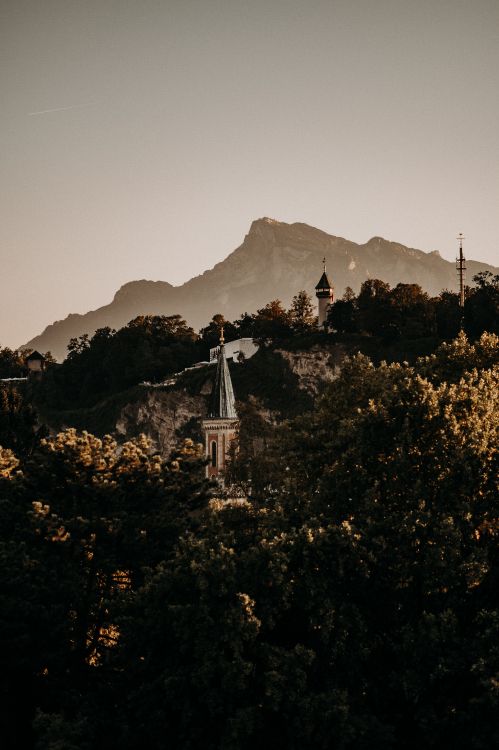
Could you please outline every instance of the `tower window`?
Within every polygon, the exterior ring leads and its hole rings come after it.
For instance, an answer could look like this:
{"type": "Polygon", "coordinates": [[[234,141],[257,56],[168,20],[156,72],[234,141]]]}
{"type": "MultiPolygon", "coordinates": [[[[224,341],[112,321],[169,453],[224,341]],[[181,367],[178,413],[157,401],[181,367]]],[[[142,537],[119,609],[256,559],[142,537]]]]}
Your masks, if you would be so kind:
{"type": "Polygon", "coordinates": [[[211,446],[211,465],[214,467],[218,466],[217,465],[217,443],[214,441],[212,441],[211,446]]]}

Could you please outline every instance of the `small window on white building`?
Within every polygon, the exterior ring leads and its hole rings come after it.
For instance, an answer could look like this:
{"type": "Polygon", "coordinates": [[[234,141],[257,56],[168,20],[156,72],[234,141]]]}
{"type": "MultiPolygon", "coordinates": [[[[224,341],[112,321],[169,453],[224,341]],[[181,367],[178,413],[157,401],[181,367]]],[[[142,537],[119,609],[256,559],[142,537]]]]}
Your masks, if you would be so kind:
{"type": "Polygon", "coordinates": [[[217,465],[217,445],[216,441],[212,441],[211,446],[211,465],[214,467],[218,466],[217,465]]]}

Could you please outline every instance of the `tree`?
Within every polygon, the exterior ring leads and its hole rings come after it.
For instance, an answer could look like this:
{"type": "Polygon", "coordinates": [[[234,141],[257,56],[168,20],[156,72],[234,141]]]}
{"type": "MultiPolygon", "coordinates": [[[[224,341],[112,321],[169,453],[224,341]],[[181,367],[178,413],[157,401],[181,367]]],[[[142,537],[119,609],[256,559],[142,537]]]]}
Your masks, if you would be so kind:
{"type": "MultiPolygon", "coordinates": [[[[497,738],[497,695],[492,685],[498,658],[488,652],[499,631],[497,530],[499,526],[499,506],[495,489],[494,445],[496,441],[499,373],[495,370],[467,371],[459,383],[433,383],[403,364],[374,368],[364,359],[357,362],[363,375],[361,393],[351,381],[355,362],[338,385],[333,383],[317,418],[329,432],[328,444],[315,443],[324,465],[314,480],[301,484],[293,475],[264,506],[215,507],[197,534],[184,537],[174,562],[161,568],[135,596],[123,633],[121,662],[137,691],[128,703],[124,747],[137,748],[141,742],[159,750],[166,736],[178,747],[249,748],[258,745],[284,748],[441,747],[450,741],[456,747],[493,745],[497,738]],[[341,401],[349,397],[351,408],[341,401]]],[[[284,455],[280,465],[292,475],[303,471],[284,455]]],[[[304,464],[313,453],[301,444],[304,464]]]]}
{"type": "MultiPolygon", "coordinates": [[[[499,671],[499,502],[496,483],[499,398],[499,337],[488,332],[474,342],[463,334],[414,363],[374,364],[363,354],[347,360],[315,405],[301,400],[298,385],[292,392],[296,417],[266,427],[254,402],[241,406],[241,450],[228,469],[253,488],[248,501],[223,503],[213,498],[204,478],[202,449],[187,440],[169,461],[163,461],[142,437],[119,446],[113,440],[71,430],[40,442],[28,457],[0,448],[0,666],[4,743],[13,747],[95,750],[173,747],[236,750],[260,746],[296,750],[495,747],[499,743],[497,675],[499,671]]],[[[269,383],[292,384],[283,360],[268,349],[259,353],[256,371],[236,367],[241,382],[256,377],[262,398],[269,383]]],[[[154,353],[157,341],[168,342],[168,324],[144,319],[119,339],[154,353]]],[[[381,295],[411,309],[420,292],[404,288],[381,295]]],[[[115,335],[103,333],[94,344],[101,354],[115,342],[115,335]]]]}
{"type": "MultiPolygon", "coordinates": [[[[87,350],[90,346],[90,339],[89,334],[85,333],[78,337],[74,337],[70,338],[67,348],[68,350],[68,358],[73,358],[87,350]]],[[[109,328],[105,329],[110,332],[109,328]]]]}
{"type": "Polygon", "coordinates": [[[264,344],[290,335],[291,329],[291,322],[289,313],[284,308],[280,300],[273,300],[262,308],[258,310],[254,318],[254,337],[259,343],[264,344]]]}
{"type": "Polygon", "coordinates": [[[236,334],[236,338],[253,338],[255,331],[255,316],[247,312],[241,314],[240,318],[234,321],[233,325],[235,326],[236,334]]]}
{"type": "Polygon", "coordinates": [[[25,374],[25,357],[23,352],[14,351],[7,347],[3,348],[0,348],[0,378],[4,378],[23,377],[25,374]]]}
{"type": "Polygon", "coordinates": [[[328,311],[328,323],[332,329],[340,333],[353,333],[359,330],[357,305],[355,299],[340,299],[333,302],[328,311]]]}
{"type": "Polygon", "coordinates": [[[29,454],[33,449],[38,439],[45,434],[44,426],[37,428],[38,415],[27,396],[25,388],[16,387],[12,384],[0,383],[0,443],[3,447],[13,449],[18,455],[23,456],[29,454]]]}
{"type": "Polygon", "coordinates": [[[238,333],[235,325],[229,321],[228,322],[222,314],[215,314],[208,325],[200,330],[200,334],[203,345],[204,358],[208,360],[209,350],[219,345],[222,326],[223,327],[225,340],[230,341],[238,338],[238,333]]]}
{"type": "Polygon", "coordinates": [[[305,333],[311,331],[316,325],[317,319],[310,295],[305,290],[301,290],[298,294],[294,296],[288,313],[292,330],[298,333],[305,333]]]}
{"type": "Polygon", "coordinates": [[[3,719],[13,747],[28,739],[24,729],[32,724],[35,708],[46,718],[37,723],[40,731],[50,734],[55,722],[65,726],[87,709],[85,741],[91,744],[98,720],[92,719],[93,701],[110,676],[106,666],[119,636],[116,620],[121,600],[144,581],[144,571],[172,557],[179,535],[196,526],[195,513],[205,506],[208,498],[201,449],[188,440],[168,463],[152,452],[144,437],[128,442],[119,449],[110,436],[100,440],[91,435],[68,430],[53,439],[43,440],[32,457],[23,463],[21,473],[11,453],[0,450],[0,558],[2,562],[2,618],[0,624],[4,646],[1,691],[10,697],[3,719]]]}
{"type": "Polygon", "coordinates": [[[467,333],[473,337],[479,337],[484,330],[493,333],[499,333],[499,276],[486,271],[478,274],[473,277],[476,288],[469,290],[465,303],[464,310],[464,326],[467,333]]]}
{"type": "Polygon", "coordinates": [[[446,339],[451,339],[458,335],[460,328],[462,316],[462,310],[459,305],[459,294],[444,289],[436,300],[435,309],[436,326],[439,337],[446,339]]]}
{"type": "Polygon", "coordinates": [[[434,308],[433,302],[418,284],[407,284],[399,283],[390,293],[390,300],[392,307],[392,321],[399,329],[404,337],[415,338],[432,335],[435,331],[434,308]]]}
{"type": "Polygon", "coordinates": [[[346,286],[345,289],[342,299],[343,301],[348,302],[353,301],[357,298],[353,290],[350,286],[346,286]]]}
{"type": "Polygon", "coordinates": [[[361,330],[371,334],[380,334],[391,335],[391,331],[393,327],[390,302],[390,285],[378,279],[367,279],[362,285],[357,300],[359,323],[361,330]]]}
{"type": "Polygon", "coordinates": [[[59,366],[47,372],[40,386],[40,397],[51,406],[70,408],[93,405],[110,394],[125,390],[145,380],[158,381],[193,364],[199,357],[200,352],[197,335],[179,315],[165,316],[139,316],[117,332],[107,327],[97,330],[90,339],[86,334],[70,341],[68,358],[59,366]]]}

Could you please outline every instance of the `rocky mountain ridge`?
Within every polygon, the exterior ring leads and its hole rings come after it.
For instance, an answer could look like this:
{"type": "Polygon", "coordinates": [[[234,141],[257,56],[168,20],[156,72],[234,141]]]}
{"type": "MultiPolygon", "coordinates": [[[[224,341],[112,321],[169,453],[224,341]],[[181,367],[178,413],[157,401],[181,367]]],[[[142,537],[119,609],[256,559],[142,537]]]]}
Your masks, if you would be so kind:
{"type": "MultiPolygon", "coordinates": [[[[42,351],[50,350],[59,361],[64,358],[69,338],[87,333],[91,335],[99,327],[120,328],[139,314],[180,314],[196,329],[206,325],[215,313],[222,313],[230,320],[247,311],[251,312],[278,297],[287,305],[295,293],[304,288],[313,295],[315,285],[320,275],[322,258],[326,258],[328,273],[334,285],[336,296],[341,296],[348,285],[357,293],[365,278],[379,278],[393,285],[402,282],[420,284],[429,294],[436,295],[444,288],[456,290],[457,282],[454,264],[445,260],[435,251],[428,253],[374,236],[366,244],[359,244],[301,223],[290,224],[263,217],[253,222],[242,244],[214,267],[176,287],[164,281],[143,280],[128,282],[117,291],[111,303],[82,315],[72,313],[64,320],[49,325],[40,335],[27,342],[26,346],[42,351]]],[[[499,268],[475,261],[468,261],[468,279],[483,269],[499,274],[499,268]]]]}

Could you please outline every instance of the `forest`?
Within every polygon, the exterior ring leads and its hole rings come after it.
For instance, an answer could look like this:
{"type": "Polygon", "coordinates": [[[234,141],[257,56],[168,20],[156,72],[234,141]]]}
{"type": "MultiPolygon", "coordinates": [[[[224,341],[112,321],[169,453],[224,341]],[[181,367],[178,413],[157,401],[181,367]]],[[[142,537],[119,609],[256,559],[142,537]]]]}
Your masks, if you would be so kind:
{"type": "MultiPolygon", "coordinates": [[[[231,323],[217,316],[198,335],[179,317],[143,316],[117,332],[106,329],[70,342],[68,358],[60,365],[50,362],[42,381],[22,387],[0,383],[0,594],[2,747],[41,750],[238,749],[261,748],[364,750],[372,748],[491,748],[499,744],[499,506],[497,452],[499,421],[499,278],[481,275],[468,293],[464,311],[449,291],[431,300],[418,286],[366,281],[358,296],[349,291],[330,308],[331,333],[318,332],[309,296],[298,292],[288,311],[278,300],[231,323]],[[246,420],[239,451],[232,456],[228,479],[245,499],[227,502],[217,485],[205,481],[203,450],[187,438],[165,459],[143,435],[125,442],[70,428],[55,435],[42,424],[37,409],[87,405],[145,379],[160,379],[206,357],[224,321],[227,337],[254,336],[265,352],[287,341],[290,347],[330,336],[361,343],[313,403],[304,402],[269,432],[264,451],[254,451],[252,439],[264,425],[246,420]]],[[[24,372],[23,353],[0,350],[0,377],[13,377],[24,372]]]]}

